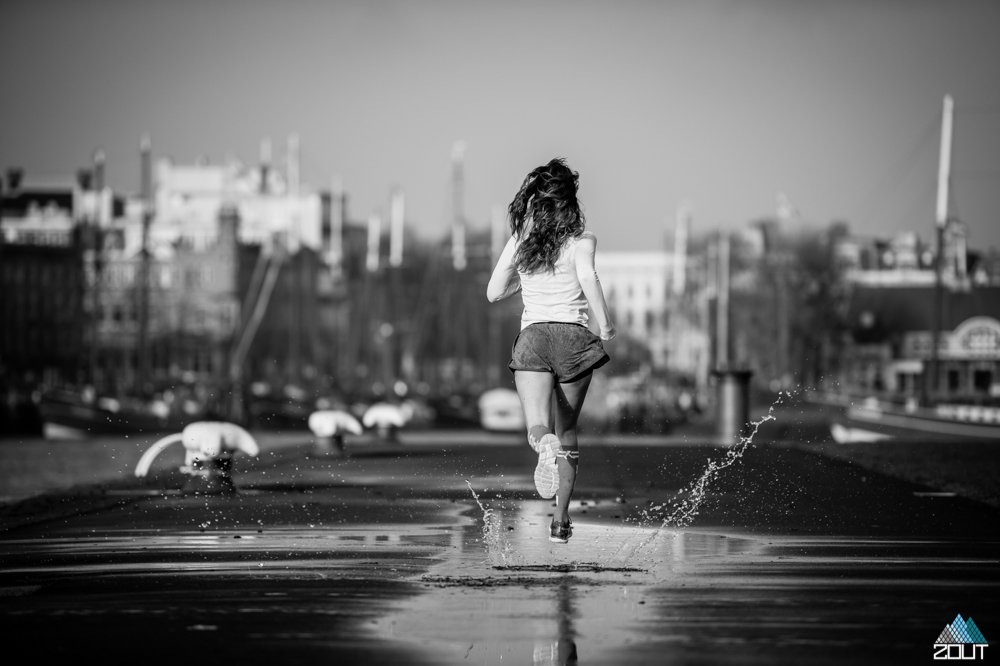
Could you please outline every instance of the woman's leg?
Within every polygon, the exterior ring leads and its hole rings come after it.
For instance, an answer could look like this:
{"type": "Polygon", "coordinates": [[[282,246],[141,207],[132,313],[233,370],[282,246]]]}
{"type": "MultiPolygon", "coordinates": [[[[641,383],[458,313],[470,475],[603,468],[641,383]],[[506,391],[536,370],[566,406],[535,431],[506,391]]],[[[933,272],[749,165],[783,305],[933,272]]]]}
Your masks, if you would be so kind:
{"type": "Polygon", "coordinates": [[[555,381],[552,373],[533,371],[523,371],[519,370],[514,372],[515,385],[519,396],[529,433],[536,441],[546,434],[552,432],[552,397],[555,381]]]}
{"type": "Polygon", "coordinates": [[[558,458],[560,486],[557,496],[557,507],[552,519],[564,523],[568,518],[568,507],[574,488],[578,463],[577,421],[592,378],[592,372],[588,372],[586,375],[570,383],[554,384],[555,408],[555,433],[561,443],[563,451],[571,455],[558,458]]]}
{"type": "Polygon", "coordinates": [[[554,377],[546,372],[516,371],[515,380],[528,428],[529,443],[538,455],[533,476],[536,490],[543,499],[550,499],[558,494],[560,485],[558,458],[561,452],[561,447],[557,438],[552,432],[552,406],[554,377]]]}

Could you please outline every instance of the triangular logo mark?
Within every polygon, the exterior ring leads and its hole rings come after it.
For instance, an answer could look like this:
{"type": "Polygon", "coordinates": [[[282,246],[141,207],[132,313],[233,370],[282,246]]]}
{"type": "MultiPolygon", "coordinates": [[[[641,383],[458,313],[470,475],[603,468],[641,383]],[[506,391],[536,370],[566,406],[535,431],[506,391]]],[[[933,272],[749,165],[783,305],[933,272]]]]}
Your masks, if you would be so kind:
{"type": "Polygon", "coordinates": [[[939,636],[935,643],[936,644],[946,644],[952,642],[948,625],[946,625],[942,632],[939,636]]]}
{"type": "Polygon", "coordinates": [[[973,642],[969,636],[966,628],[966,624],[961,615],[957,615],[951,626],[952,628],[952,632],[961,643],[971,643],[973,642]]]}
{"type": "Polygon", "coordinates": [[[970,637],[974,643],[983,644],[988,644],[982,633],[974,623],[970,617],[966,624],[968,633],[969,633],[970,637]]]}

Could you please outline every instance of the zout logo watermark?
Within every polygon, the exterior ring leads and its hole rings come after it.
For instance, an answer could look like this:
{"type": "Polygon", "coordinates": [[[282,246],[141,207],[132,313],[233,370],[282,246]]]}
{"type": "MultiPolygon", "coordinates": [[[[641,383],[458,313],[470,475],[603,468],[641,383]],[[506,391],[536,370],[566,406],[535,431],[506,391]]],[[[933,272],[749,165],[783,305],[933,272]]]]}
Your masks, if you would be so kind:
{"type": "Polygon", "coordinates": [[[988,645],[983,635],[970,617],[966,622],[959,613],[951,624],[946,625],[934,644],[934,660],[953,659],[984,659],[985,649],[988,645]]]}

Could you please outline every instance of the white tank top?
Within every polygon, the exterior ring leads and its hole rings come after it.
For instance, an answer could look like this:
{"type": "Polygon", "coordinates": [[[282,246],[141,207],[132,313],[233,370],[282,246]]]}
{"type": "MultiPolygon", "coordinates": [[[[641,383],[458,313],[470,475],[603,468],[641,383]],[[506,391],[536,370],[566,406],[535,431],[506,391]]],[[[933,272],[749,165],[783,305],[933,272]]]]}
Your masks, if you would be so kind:
{"type": "Polygon", "coordinates": [[[544,269],[530,275],[518,271],[521,284],[522,300],[524,307],[521,319],[521,330],[532,324],[546,322],[574,323],[586,326],[589,319],[588,311],[589,305],[578,279],[576,268],[576,250],[579,240],[584,237],[595,237],[591,233],[585,232],[579,237],[571,238],[567,240],[560,251],[552,273],[544,269]]]}

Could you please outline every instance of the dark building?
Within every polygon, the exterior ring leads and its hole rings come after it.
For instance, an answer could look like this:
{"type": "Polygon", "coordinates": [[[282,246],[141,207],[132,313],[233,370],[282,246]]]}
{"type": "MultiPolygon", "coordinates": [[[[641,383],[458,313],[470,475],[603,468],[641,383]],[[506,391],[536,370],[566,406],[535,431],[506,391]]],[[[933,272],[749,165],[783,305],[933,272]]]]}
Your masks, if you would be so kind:
{"type": "Polygon", "coordinates": [[[3,194],[0,198],[0,372],[5,383],[28,383],[42,381],[52,384],[76,380],[79,372],[85,327],[83,304],[84,283],[83,252],[88,236],[77,224],[84,193],[79,184],[55,184],[25,185],[18,170],[8,170],[3,194]]]}
{"type": "MultiPolygon", "coordinates": [[[[845,384],[856,392],[884,393],[916,398],[921,395],[926,377],[932,376],[930,365],[933,361],[934,288],[917,286],[885,288],[859,286],[853,290],[848,318],[852,326],[852,343],[845,351],[843,362],[845,384]]],[[[1000,286],[984,286],[958,290],[947,289],[944,295],[938,349],[937,384],[928,387],[930,396],[939,401],[979,404],[1000,404],[1000,286]]]]}

